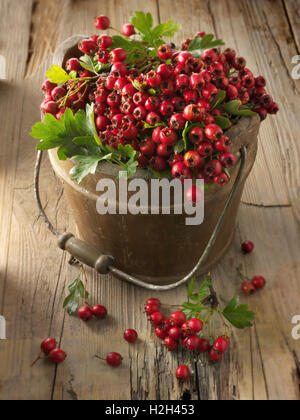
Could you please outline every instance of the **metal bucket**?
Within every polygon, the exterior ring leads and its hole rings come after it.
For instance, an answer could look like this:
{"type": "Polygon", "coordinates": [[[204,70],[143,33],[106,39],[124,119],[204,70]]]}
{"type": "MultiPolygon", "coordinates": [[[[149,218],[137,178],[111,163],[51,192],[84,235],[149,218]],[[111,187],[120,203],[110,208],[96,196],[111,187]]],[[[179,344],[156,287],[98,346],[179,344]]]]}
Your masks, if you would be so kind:
{"type": "MultiPolygon", "coordinates": [[[[119,270],[139,279],[146,284],[161,285],[173,285],[189,273],[204,252],[225,207],[227,207],[218,230],[218,234],[198,274],[206,272],[224,256],[233,239],[238,209],[246,180],[254,163],[257,151],[257,138],[261,120],[257,117],[242,117],[237,124],[226,132],[232,142],[232,150],[238,157],[237,165],[231,172],[230,182],[223,187],[213,186],[205,195],[204,222],[197,226],[187,226],[185,222],[186,215],[163,214],[157,215],[146,214],[130,215],[99,215],[96,209],[96,201],[99,196],[96,192],[96,186],[99,180],[106,178],[115,179],[120,168],[108,162],[99,165],[96,175],[90,175],[79,185],[70,178],[69,172],[74,165],[73,161],[60,161],[55,150],[49,152],[50,161],[56,174],[64,184],[64,189],[78,229],[78,234],[81,239],[94,247],[89,250],[85,250],[84,262],[94,267],[100,271],[94,248],[111,257],[117,275],[119,270]],[[247,159],[240,174],[241,159],[240,150],[244,147],[247,151],[247,159]],[[235,191],[229,203],[228,198],[234,187],[235,191]]],[[[73,38],[63,45],[56,57],[56,63],[64,63],[75,51],[73,38]]],[[[60,240],[60,247],[76,254],[76,245],[65,246],[70,237],[67,233],[60,240]]],[[[152,176],[147,170],[139,169],[134,177],[144,179],[149,185],[152,176]]],[[[116,182],[117,196],[118,198],[118,182],[116,182]]],[[[82,258],[82,249],[78,253],[82,258]]]]}

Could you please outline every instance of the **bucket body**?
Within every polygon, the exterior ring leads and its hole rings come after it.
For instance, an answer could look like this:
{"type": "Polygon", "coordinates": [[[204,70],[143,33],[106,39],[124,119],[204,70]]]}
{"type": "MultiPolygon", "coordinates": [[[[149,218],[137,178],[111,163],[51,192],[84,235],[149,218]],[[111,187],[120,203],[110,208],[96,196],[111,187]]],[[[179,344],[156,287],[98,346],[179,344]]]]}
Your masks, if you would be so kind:
{"type": "MultiPolygon", "coordinates": [[[[116,177],[121,167],[107,162],[100,164],[95,175],[90,175],[79,184],[71,180],[69,172],[74,165],[72,161],[60,161],[57,156],[56,150],[51,150],[49,154],[52,165],[56,174],[64,184],[65,192],[77,226],[79,237],[85,241],[92,244],[104,253],[113,257],[115,266],[125,272],[150,283],[159,284],[168,284],[177,281],[184,276],[194,267],[205,248],[224,206],[235,180],[239,166],[239,160],[236,166],[231,172],[231,178],[229,183],[223,187],[213,186],[209,191],[205,192],[204,207],[204,221],[201,225],[191,226],[186,225],[186,214],[168,214],[152,215],[150,207],[148,214],[111,214],[101,215],[97,212],[96,205],[99,194],[96,189],[98,181],[104,178],[112,179],[116,186],[116,192],[117,208],[125,203],[118,203],[118,183],[116,177]]],[[[243,178],[236,193],[235,198],[224,219],[220,233],[206,262],[199,274],[206,272],[224,255],[231,243],[234,235],[237,213],[246,179],[254,163],[257,150],[257,137],[260,123],[258,117],[244,117],[226,133],[232,140],[233,152],[237,152],[243,146],[247,146],[247,162],[243,178]]],[[[139,169],[133,177],[144,179],[149,185],[153,176],[143,169],[139,169]]]]}
{"type": "MultiPolygon", "coordinates": [[[[95,246],[102,252],[114,258],[114,266],[127,273],[147,282],[160,285],[174,283],[186,275],[194,267],[205,248],[218,220],[238,173],[239,163],[231,171],[231,178],[229,183],[222,187],[214,186],[205,194],[204,207],[204,222],[197,226],[186,226],[186,215],[163,214],[157,215],[145,214],[133,215],[129,214],[99,215],[96,208],[96,204],[98,197],[96,189],[98,181],[104,178],[109,178],[115,181],[121,167],[107,162],[101,163],[95,175],[89,175],[79,185],[71,179],[69,172],[74,165],[72,161],[60,161],[57,156],[56,150],[50,150],[49,155],[54,171],[64,184],[65,192],[77,226],[79,238],[95,246]]],[[[259,116],[253,117],[242,117],[237,124],[226,132],[232,142],[232,152],[237,154],[242,146],[247,146],[247,162],[243,177],[236,192],[235,198],[230,207],[223,222],[221,230],[205,265],[200,270],[199,274],[207,272],[227,251],[233,239],[238,209],[243,191],[244,185],[254,163],[257,151],[257,139],[260,123],[259,116]]],[[[67,59],[78,55],[77,43],[83,36],[76,35],[64,42],[57,51],[54,58],[55,64],[64,65],[67,59]]],[[[151,175],[147,170],[138,169],[134,177],[144,179],[149,184],[151,180],[151,175]]],[[[118,198],[118,182],[116,182],[117,196],[118,198]]]]}

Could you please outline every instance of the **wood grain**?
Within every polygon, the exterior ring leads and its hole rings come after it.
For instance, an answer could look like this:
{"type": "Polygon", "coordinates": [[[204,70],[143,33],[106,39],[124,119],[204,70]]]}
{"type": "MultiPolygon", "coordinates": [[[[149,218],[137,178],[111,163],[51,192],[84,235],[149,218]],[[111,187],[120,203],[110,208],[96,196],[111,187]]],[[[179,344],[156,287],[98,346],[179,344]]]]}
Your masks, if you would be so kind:
{"type": "MultiPolygon", "coordinates": [[[[0,175],[0,312],[7,318],[7,341],[0,341],[0,399],[52,399],[57,400],[142,399],[260,400],[299,399],[299,378],[297,371],[300,355],[300,342],[291,338],[291,319],[299,310],[300,239],[299,230],[299,120],[297,116],[299,83],[291,78],[291,57],[299,52],[299,37],[297,31],[297,1],[240,1],[152,0],[142,4],[134,0],[65,0],[60,9],[57,1],[6,1],[0,4],[0,53],[7,57],[9,81],[0,84],[1,126],[0,175]],[[40,85],[56,44],[75,33],[89,34],[94,32],[93,19],[98,14],[109,14],[113,26],[118,27],[137,9],[152,12],[155,22],[173,19],[184,24],[177,41],[200,30],[216,33],[248,59],[249,67],[264,74],[269,82],[269,89],[281,106],[280,113],[264,122],[260,135],[260,149],[255,167],[247,183],[238,219],[238,226],[233,246],[222,262],[215,267],[212,274],[222,305],[240,290],[234,267],[241,265],[247,275],[264,274],[269,282],[266,289],[250,298],[243,298],[258,314],[254,328],[243,331],[234,331],[231,350],[219,366],[205,363],[192,364],[193,375],[187,384],[181,385],[175,380],[174,373],[177,366],[187,360],[187,355],[181,352],[173,354],[166,351],[154,335],[143,311],[144,302],[150,293],[108,276],[100,276],[88,269],[89,287],[93,303],[102,303],[108,307],[109,318],[105,321],[84,324],[75,317],[66,316],[61,308],[67,286],[76,276],[78,268],[69,266],[67,256],[56,248],[55,241],[38,216],[33,197],[32,176],[35,157],[35,144],[28,134],[31,124],[39,119],[40,85]],[[28,368],[38,351],[39,343],[46,335],[55,336],[68,354],[66,362],[57,368],[43,361],[33,369],[28,368]],[[125,357],[121,369],[112,370],[94,357],[95,353],[104,355],[110,351],[118,351],[125,357]],[[240,243],[247,237],[255,242],[255,254],[245,257],[240,254],[240,243]],[[121,339],[125,328],[135,328],[139,333],[139,341],[133,346],[121,339]],[[19,30],[11,32],[17,21],[19,30]]],[[[74,230],[73,221],[60,184],[55,178],[49,163],[45,158],[41,188],[47,211],[59,231],[74,230]]],[[[181,303],[186,297],[185,286],[168,293],[154,294],[166,303],[181,303]]]]}

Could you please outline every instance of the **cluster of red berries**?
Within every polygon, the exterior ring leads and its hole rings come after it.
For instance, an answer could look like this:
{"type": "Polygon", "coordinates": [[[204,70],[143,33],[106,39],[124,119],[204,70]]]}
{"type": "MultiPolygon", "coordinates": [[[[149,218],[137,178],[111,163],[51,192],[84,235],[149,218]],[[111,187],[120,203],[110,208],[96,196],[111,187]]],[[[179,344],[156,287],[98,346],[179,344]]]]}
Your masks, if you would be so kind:
{"type": "Polygon", "coordinates": [[[43,340],[40,347],[42,352],[39,355],[36,360],[32,363],[32,366],[40,360],[43,359],[47,359],[51,361],[51,362],[55,364],[59,364],[63,362],[66,358],[66,354],[62,349],[58,348],[57,347],[57,343],[55,339],[53,338],[48,338],[44,340],[43,340]],[[42,353],[46,356],[44,357],[41,356],[42,353]]]}
{"type": "MultiPolygon", "coordinates": [[[[77,58],[68,59],[65,70],[75,72],[78,76],[77,84],[71,81],[62,86],[58,86],[47,80],[43,83],[42,89],[45,95],[41,108],[44,113],[50,113],[60,119],[67,106],[75,112],[85,108],[86,103],[94,103],[95,122],[101,142],[115,148],[122,144],[129,144],[139,152],[138,161],[141,168],[149,167],[160,172],[166,169],[171,170],[173,176],[181,180],[194,178],[203,179],[208,183],[223,185],[229,182],[227,170],[236,164],[236,157],[230,152],[231,140],[215,122],[215,117],[224,115],[219,109],[213,109],[212,104],[220,89],[226,91],[226,101],[237,99],[243,104],[247,104],[264,119],[268,113],[275,114],[279,108],[265,89],[266,82],[263,76],[254,77],[253,73],[246,67],[246,59],[237,56],[233,49],[227,48],[222,52],[218,49],[209,49],[204,51],[200,60],[186,50],[191,40],[187,40],[183,43],[181,51],[174,51],[170,45],[166,44],[160,46],[157,51],[157,56],[147,65],[136,62],[136,68],[126,64],[127,54],[123,48],[110,48],[113,42],[111,35],[93,36],[80,42],[78,47],[81,52],[92,57],[102,64],[110,66],[110,73],[95,78],[95,74],[82,68],[80,62],[77,58]],[[176,153],[175,145],[180,140],[187,121],[197,124],[188,132],[189,150],[185,153],[176,153]]],[[[94,23],[97,29],[104,30],[111,26],[107,16],[99,16],[94,23]]],[[[123,36],[132,36],[135,32],[133,25],[125,24],[122,29],[123,36]]],[[[202,37],[206,34],[201,32],[196,35],[202,37]]]]}
{"type": "MultiPolygon", "coordinates": [[[[181,345],[190,352],[194,352],[195,354],[204,353],[208,353],[209,360],[216,362],[221,360],[222,356],[227,350],[230,344],[230,339],[226,336],[219,336],[212,345],[211,345],[207,339],[202,336],[202,331],[204,327],[204,323],[198,318],[192,318],[189,320],[186,319],[186,315],[180,310],[173,312],[169,318],[167,318],[160,312],[161,304],[160,300],[156,298],[151,298],[146,301],[145,311],[149,317],[149,319],[155,329],[155,334],[158,338],[163,340],[166,348],[170,351],[174,351],[181,345]]],[[[189,378],[190,372],[187,365],[181,365],[176,371],[177,378],[185,380],[189,378]]]]}
{"type": "MultiPolygon", "coordinates": [[[[241,288],[244,294],[248,295],[252,295],[256,291],[261,289],[265,287],[266,283],[266,279],[262,276],[258,275],[253,277],[252,280],[249,279],[244,275],[237,269],[240,278],[242,279],[242,283],[241,288]]],[[[254,248],[254,243],[251,241],[246,241],[242,243],[241,247],[242,251],[245,254],[251,254],[254,248]]]]}
{"type": "Polygon", "coordinates": [[[79,308],[78,313],[79,318],[83,320],[83,321],[87,321],[93,318],[94,317],[98,319],[104,319],[107,315],[107,311],[106,307],[102,305],[97,304],[92,307],[88,306],[87,305],[79,308]]]}

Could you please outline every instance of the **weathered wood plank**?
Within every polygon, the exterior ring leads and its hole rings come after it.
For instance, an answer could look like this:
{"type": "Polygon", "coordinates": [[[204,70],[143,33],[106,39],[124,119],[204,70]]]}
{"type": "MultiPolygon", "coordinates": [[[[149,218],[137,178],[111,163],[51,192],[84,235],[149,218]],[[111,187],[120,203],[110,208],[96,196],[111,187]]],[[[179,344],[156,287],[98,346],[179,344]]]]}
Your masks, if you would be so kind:
{"type": "Polygon", "coordinates": [[[295,42],[297,46],[298,54],[300,51],[300,19],[299,2],[296,0],[284,0],[283,2],[285,9],[291,28],[292,34],[294,39],[290,39],[289,41],[291,42],[295,42]]]}

